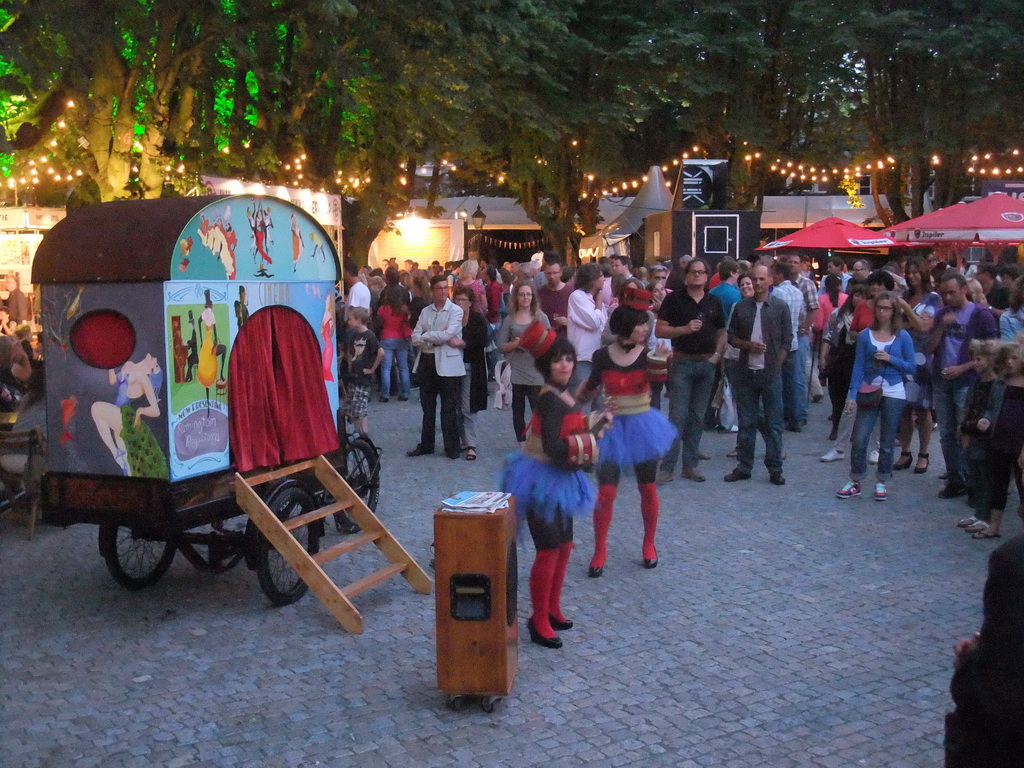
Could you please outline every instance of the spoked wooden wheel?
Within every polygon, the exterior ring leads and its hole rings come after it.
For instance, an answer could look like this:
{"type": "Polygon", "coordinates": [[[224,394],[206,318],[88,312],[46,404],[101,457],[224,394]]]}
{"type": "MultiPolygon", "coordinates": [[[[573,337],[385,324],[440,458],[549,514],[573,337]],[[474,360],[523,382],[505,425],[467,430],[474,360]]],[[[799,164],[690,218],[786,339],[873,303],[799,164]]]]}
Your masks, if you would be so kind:
{"type": "Polygon", "coordinates": [[[176,547],[172,542],[156,538],[120,525],[112,524],[104,524],[99,527],[99,544],[100,552],[112,577],[120,584],[128,589],[137,590],[152,586],[167,572],[174,558],[176,547]]]}

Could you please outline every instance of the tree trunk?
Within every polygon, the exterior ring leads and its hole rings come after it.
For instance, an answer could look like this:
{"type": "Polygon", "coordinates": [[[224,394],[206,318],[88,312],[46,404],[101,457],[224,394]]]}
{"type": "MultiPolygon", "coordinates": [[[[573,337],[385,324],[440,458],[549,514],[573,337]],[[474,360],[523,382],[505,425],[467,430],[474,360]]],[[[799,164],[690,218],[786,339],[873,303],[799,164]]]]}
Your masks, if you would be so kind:
{"type": "Polygon", "coordinates": [[[887,222],[886,226],[909,219],[906,212],[902,186],[903,172],[904,165],[900,162],[882,173],[886,186],[885,192],[889,208],[892,214],[892,222],[887,222]]]}
{"type": "MultiPolygon", "coordinates": [[[[440,177],[440,165],[436,160],[436,154],[435,159],[432,164],[432,172],[426,195],[426,205],[425,214],[427,218],[434,218],[438,213],[436,205],[436,201],[439,193],[440,177]]],[[[415,166],[410,178],[415,179],[415,166]]]]}
{"type": "Polygon", "coordinates": [[[131,152],[134,134],[134,120],[130,117],[131,111],[126,103],[131,97],[133,79],[119,55],[109,44],[101,46],[92,81],[92,93],[81,103],[90,105],[83,133],[89,144],[87,150],[92,161],[89,173],[97,185],[102,202],[128,197],[127,187],[131,168],[131,152]]]}
{"type": "Polygon", "coordinates": [[[881,201],[879,188],[881,175],[877,169],[871,171],[870,178],[871,176],[872,197],[878,217],[882,223],[884,227],[890,227],[893,223],[890,211],[884,208],[881,201]]]}

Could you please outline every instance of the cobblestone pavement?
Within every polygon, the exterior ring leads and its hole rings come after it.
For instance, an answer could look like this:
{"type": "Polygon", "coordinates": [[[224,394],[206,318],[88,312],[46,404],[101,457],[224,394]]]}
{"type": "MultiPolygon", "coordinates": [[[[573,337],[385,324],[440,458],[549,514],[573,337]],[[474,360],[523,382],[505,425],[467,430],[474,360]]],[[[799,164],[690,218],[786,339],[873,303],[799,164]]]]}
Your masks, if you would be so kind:
{"type": "MultiPolygon", "coordinates": [[[[474,707],[452,713],[436,689],[433,598],[413,593],[402,579],[393,579],[355,599],[367,622],[364,635],[347,635],[312,595],[287,608],[272,608],[245,566],[217,576],[195,572],[179,554],[168,574],[152,589],[130,593],[112,582],[99,555],[93,526],[43,527],[33,542],[11,523],[0,523],[0,765],[18,768],[69,766],[393,766],[668,765],[686,768],[902,766],[939,766],[953,642],[978,627],[986,558],[995,543],[971,541],[952,524],[965,511],[962,502],[936,499],[942,465],[936,440],[929,474],[898,473],[887,503],[834,499],[847,466],[817,462],[825,447],[826,408],[813,405],[809,429],[787,437],[786,486],[771,486],[761,466],[749,482],[724,485],[733,435],[706,435],[703,485],[679,479],[663,488],[658,569],[641,569],[638,491],[625,482],[620,491],[604,578],[586,578],[593,533],[581,524],[565,593],[566,612],[577,622],[559,652],[522,642],[516,687],[490,716],[474,707]]],[[[493,488],[501,457],[515,446],[508,411],[481,415],[486,442],[476,463],[436,456],[406,459],[418,436],[419,404],[392,402],[371,407],[371,430],[385,450],[380,515],[413,554],[427,563],[435,504],[450,490],[493,488]]],[[[378,566],[376,552],[361,551],[328,564],[327,572],[344,584],[378,566]]],[[[527,580],[533,549],[526,542],[520,551],[521,634],[529,611],[527,580]]]]}

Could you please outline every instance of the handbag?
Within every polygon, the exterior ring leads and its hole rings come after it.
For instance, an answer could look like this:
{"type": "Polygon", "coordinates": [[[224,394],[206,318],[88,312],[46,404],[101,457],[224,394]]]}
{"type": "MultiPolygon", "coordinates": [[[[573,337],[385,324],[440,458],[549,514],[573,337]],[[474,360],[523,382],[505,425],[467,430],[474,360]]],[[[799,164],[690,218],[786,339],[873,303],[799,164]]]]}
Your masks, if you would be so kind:
{"type": "MultiPolygon", "coordinates": [[[[858,389],[856,397],[856,402],[859,409],[874,409],[879,407],[882,396],[882,390],[881,386],[873,384],[867,384],[862,381],[858,389]]],[[[872,360],[872,374],[878,373],[878,364],[876,360],[872,360]]]]}
{"type": "Polygon", "coordinates": [[[856,401],[858,409],[874,409],[879,407],[882,396],[882,390],[880,386],[868,384],[861,384],[856,395],[856,401]]]}
{"type": "Polygon", "coordinates": [[[734,431],[738,428],[738,415],[731,387],[727,379],[724,379],[723,396],[722,402],[719,412],[719,423],[725,430],[734,431]]]}

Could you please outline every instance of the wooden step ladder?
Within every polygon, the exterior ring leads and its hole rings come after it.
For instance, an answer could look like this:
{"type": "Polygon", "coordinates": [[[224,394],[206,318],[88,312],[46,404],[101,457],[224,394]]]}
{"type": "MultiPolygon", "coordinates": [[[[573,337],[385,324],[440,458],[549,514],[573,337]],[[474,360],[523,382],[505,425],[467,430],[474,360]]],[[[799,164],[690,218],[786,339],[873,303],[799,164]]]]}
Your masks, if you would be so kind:
{"type": "Polygon", "coordinates": [[[364,630],[362,616],[352,603],[351,598],[393,576],[402,575],[417,593],[430,594],[433,587],[432,580],[400,544],[328,461],[322,456],[289,466],[244,477],[240,474],[235,474],[235,490],[237,503],[337,620],[346,631],[359,634],[364,630]],[[254,487],[310,469],[335,501],[329,505],[289,519],[283,522],[270,510],[256,491],[254,487]],[[340,511],[346,511],[352,520],[360,526],[362,531],[311,556],[290,532],[340,511]],[[322,564],[370,543],[374,544],[389,561],[388,565],[342,588],[337,587],[323,570],[322,564]]]}

